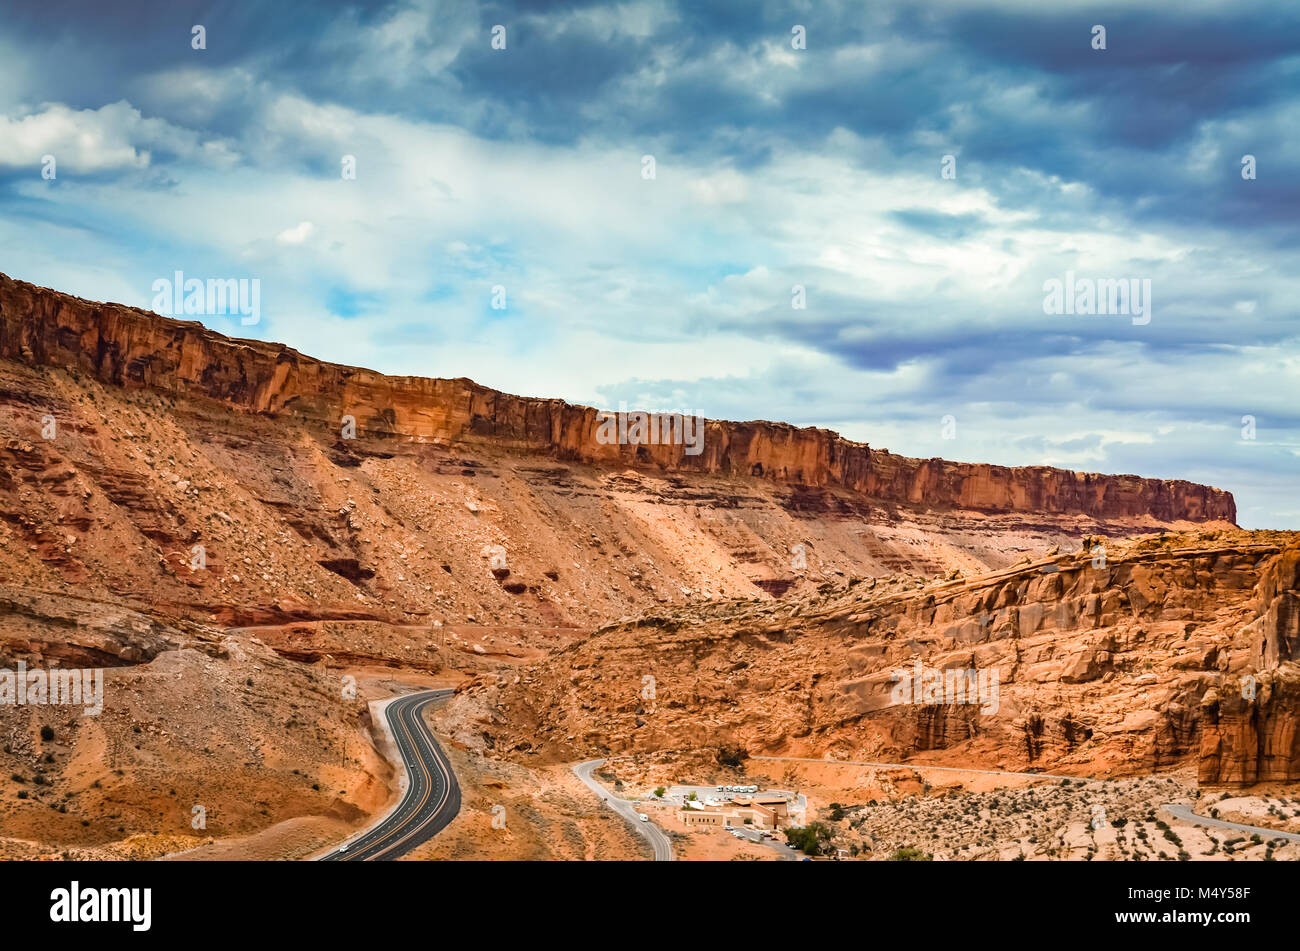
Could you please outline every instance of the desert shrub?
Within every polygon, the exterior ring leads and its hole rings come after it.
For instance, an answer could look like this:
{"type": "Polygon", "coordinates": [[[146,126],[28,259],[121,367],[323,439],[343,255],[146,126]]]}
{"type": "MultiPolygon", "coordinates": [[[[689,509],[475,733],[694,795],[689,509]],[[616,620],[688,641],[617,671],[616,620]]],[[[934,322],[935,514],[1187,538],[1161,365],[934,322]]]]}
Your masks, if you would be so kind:
{"type": "Polygon", "coordinates": [[[933,856],[924,852],[917,848],[909,847],[901,847],[889,856],[889,861],[933,861],[933,856]]]}
{"type": "Polygon", "coordinates": [[[831,831],[824,823],[814,822],[804,827],[795,827],[784,830],[789,845],[807,855],[812,856],[820,855],[829,850],[829,844],[831,837],[831,831]]]}

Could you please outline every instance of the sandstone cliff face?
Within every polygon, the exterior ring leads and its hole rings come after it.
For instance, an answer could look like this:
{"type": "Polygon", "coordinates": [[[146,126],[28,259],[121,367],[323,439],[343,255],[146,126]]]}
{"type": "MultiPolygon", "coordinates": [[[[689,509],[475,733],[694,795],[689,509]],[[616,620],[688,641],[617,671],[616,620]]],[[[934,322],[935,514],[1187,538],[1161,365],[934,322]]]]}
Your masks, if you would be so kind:
{"type": "Polygon", "coordinates": [[[562,459],[622,468],[632,465],[658,467],[660,471],[757,477],[801,485],[841,487],[886,502],[930,508],[1079,515],[1097,519],[1147,518],[1162,522],[1235,522],[1235,503],[1229,492],[1187,482],[1077,473],[1046,467],[1014,468],[906,458],[846,440],[829,431],[765,422],[708,421],[701,454],[689,456],[682,445],[606,446],[597,439],[598,411],[557,401],[510,396],[464,380],[399,377],[314,360],[282,345],[226,338],[195,323],[172,320],[125,306],[90,302],[0,276],[0,357],[38,366],[74,368],[113,386],[148,387],[169,394],[209,398],[246,412],[292,416],[336,432],[344,415],[351,415],[366,436],[440,443],[489,444],[505,450],[544,453],[562,459]]]}
{"type": "Polygon", "coordinates": [[[1249,629],[1274,591],[1277,565],[1293,566],[1300,539],[1293,533],[1224,532],[1113,544],[1101,566],[1085,551],[975,577],[931,584],[861,581],[845,591],[764,606],[752,604],[701,608],[610,627],[513,679],[482,677],[449,708],[446,722],[464,742],[511,756],[571,757],[735,744],[757,754],[1058,772],[1089,776],[1131,774],[1198,761],[1204,783],[1235,783],[1298,778],[1295,665],[1257,670],[1258,645],[1249,629]],[[896,671],[910,675],[918,661],[927,670],[977,670],[998,673],[996,704],[925,697],[898,703],[896,671]],[[1222,700],[1249,673],[1264,682],[1255,707],[1246,710],[1222,700]]]}
{"type": "Polygon", "coordinates": [[[487,440],[450,446],[361,435],[352,441],[298,416],[249,413],[212,400],[102,384],[77,372],[0,360],[0,583],[129,604],[152,615],[239,626],[334,620],[588,628],[665,605],[718,598],[788,596],[852,576],[986,570],[1089,533],[1126,534],[1135,523],[1030,512],[980,513],[889,504],[841,488],[797,486],[757,477],[612,469],[503,449],[487,440]],[[193,568],[196,546],[204,552],[203,568],[193,568]],[[42,435],[47,416],[55,428],[42,435]]]}
{"type": "Polygon", "coordinates": [[[1207,694],[1201,702],[1201,718],[1206,725],[1202,739],[1199,778],[1203,784],[1216,785],[1300,781],[1300,652],[1300,544],[1293,544],[1269,559],[1263,569],[1252,604],[1256,618],[1242,629],[1243,637],[1249,639],[1250,657],[1239,678],[1207,694]]]}
{"type": "Polygon", "coordinates": [[[447,713],[464,744],[517,758],[573,759],[588,752],[737,746],[756,751],[1105,773],[1132,772],[1199,759],[1204,782],[1297,778],[1297,550],[1293,536],[1261,533],[1146,542],[1097,571],[1084,553],[1051,558],[1055,571],[1016,561],[1089,535],[1231,523],[1232,496],[1191,483],[906,459],[820,431],[763,422],[709,422],[700,456],[676,446],[617,447],[598,442],[596,410],[498,393],[467,381],[400,378],[316,361],[276,344],[227,339],[198,325],[58,294],[0,276],[0,666],[106,666],[113,700],[102,719],[69,725],[56,710],[3,708],[0,776],[51,776],[29,801],[2,787],[0,825],[17,838],[97,847],[130,828],[168,832],[148,842],[149,856],[185,847],[189,819],[175,802],[209,802],[229,835],[294,816],[352,817],[383,802],[385,767],[363,741],[365,704],[338,696],[337,671],[346,666],[479,675],[447,713]],[[945,703],[890,705],[891,672],[920,658],[931,667],[978,665],[1006,670],[998,712],[945,703]],[[1235,686],[1251,673],[1261,688],[1249,702],[1235,686]],[[357,439],[338,438],[343,415],[357,418],[357,439]],[[587,639],[595,626],[652,611],[648,620],[618,623],[587,639]],[[56,729],[55,747],[42,746],[41,725],[56,729]]]}

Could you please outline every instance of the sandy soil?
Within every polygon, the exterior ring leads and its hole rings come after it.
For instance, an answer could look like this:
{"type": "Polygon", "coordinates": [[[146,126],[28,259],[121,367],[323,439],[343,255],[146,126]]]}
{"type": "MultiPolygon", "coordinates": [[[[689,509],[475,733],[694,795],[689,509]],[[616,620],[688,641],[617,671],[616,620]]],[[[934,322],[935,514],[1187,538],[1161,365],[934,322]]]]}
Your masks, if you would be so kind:
{"type": "Polygon", "coordinates": [[[629,829],[627,822],[602,804],[566,767],[554,766],[536,769],[470,755],[443,743],[462,789],[462,808],[457,818],[439,835],[407,855],[404,860],[479,859],[510,860],[639,860],[649,858],[649,846],[629,829]]]}

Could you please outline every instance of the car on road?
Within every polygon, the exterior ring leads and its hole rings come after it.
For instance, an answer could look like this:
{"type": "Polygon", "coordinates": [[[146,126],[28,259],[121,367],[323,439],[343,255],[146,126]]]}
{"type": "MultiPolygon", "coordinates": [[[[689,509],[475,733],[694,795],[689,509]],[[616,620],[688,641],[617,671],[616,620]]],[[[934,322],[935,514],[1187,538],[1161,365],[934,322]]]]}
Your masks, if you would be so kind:
{"type": "Polygon", "coordinates": [[[644,813],[640,813],[638,817],[640,821],[645,822],[649,822],[649,816],[644,813]]]}
{"type": "Polygon", "coordinates": [[[345,844],[340,847],[339,852],[341,853],[345,853],[349,850],[349,845],[345,844]]]}

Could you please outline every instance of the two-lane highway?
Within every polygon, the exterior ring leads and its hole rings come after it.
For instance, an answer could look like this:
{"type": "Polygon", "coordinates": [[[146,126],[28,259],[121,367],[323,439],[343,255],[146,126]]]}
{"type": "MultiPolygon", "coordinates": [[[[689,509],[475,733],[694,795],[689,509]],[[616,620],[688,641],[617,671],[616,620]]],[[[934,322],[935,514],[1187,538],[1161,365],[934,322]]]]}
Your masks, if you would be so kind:
{"type": "Polygon", "coordinates": [[[407,853],[439,832],[458,814],[461,801],[460,790],[448,761],[423,720],[422,713],[428,705],[452,695],[453,690],[433,690],[401,697],[388,703],[385,712],[393,737],[407,769],[408,783],[404,796],[396,808],[373,828],[332,853],[322,857],[321,861],[355,861],[395,859],[407,853]]]}

